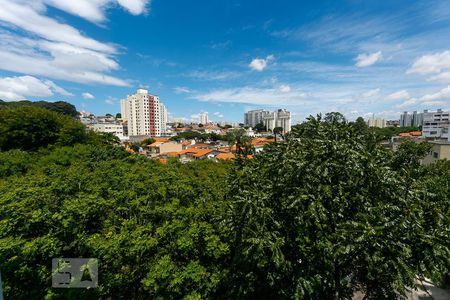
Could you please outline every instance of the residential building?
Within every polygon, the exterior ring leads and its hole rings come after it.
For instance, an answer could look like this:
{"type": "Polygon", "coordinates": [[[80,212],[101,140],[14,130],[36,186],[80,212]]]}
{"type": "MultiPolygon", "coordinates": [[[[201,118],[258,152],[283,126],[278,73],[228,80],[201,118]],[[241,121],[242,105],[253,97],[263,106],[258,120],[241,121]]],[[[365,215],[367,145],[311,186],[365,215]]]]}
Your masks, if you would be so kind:
{"type": "Polygon", "coordinates": [[[205,125],[208,124],[208,113],[206,112],[201,112],[198,116],[198,123],[201,124],[205,125]]]}
{"type": "Polygon", "coordinates": [[[166,106],[162,103],[160,101],[160,121],[161,135],[168,135],[167,130],[168,116],[168,112],[166,106]]]}
{"type": "Polygon", "coordinates": [[[88,124],[87,127],[93,130],[93,131],[105,133],[111,133],[115,135],[120,139],[124,139],[124,131],[123,126],[122,124],[110,123],[97,123],[93,124],[88,124]]]}
{"type": "Polygon", "coordinates": [[[406,110],[400,117],[400,127],[419,127],[423,125],[423,121],[424,115],[429,111],[425,110],[424,111],[423,113],[419,113],[415,111],[411,114],[409,114],[406,110]]]}
{"type": "Polygon", "coordinates": [[[256,125],[260,123],[264,123],[264,117],[270,113],[271,112],[261,109],[257,109],[259,110],[251,110],[245,113],[244,116],[244,122],[245,126],[255,127],[256,125]]]}
{"type": "Polygon", "coordinates": [[[428,165],[433,163],[440,159],[445,159],[450,160],[450,141],[446,140],[434,140],[436,141],[431,141],[429,142],[433,145],[431,150],[426,157],[422,160],[422,164],[428,165]]]}
{"type": "Polygon", "coordinates": [[[384,128],[386,127],[386,123],[385,119],[379,118],[375,118],[375,116],[372,116],[372,117],[368,119],[367,124],[370,127],[384,128]]]}
{"type": "Polygon", "coordinates": [[[179,152],[183,150],[183,147],[181,143],[178,143],[173,141],[169,141],[167,142],[154,142],[153,144],[149,145],[148,146],[149,149],[151,154],[163,154],[173,152],[179,152]]]}
{"type": "Polygon", "coordinates": [[[121,101],[121,111],[123,122],[127,121],[128,127],[128,132],[129,136],[161,136],[164,126],[162,126],[162,122],[166,122],[167,118],[167,110],[163,107],[163,117],[161,113],[161,103],[158,96],[149,94],[147,90],[139,88],[135,94],[127,96],[127,98],[121,101]]]}
{"type": "Polygon", "coordinates": [[[450,120],[449,122],[450,111],[444,111],[440,109],[435,112],[424,112],[423,117],[423,125],[422,130],[424,138],[433,139],[449,139],[449,132],[450,120]]]}
{"type": "Polygon", "coordinates": [[[389,127],[399,127],[400,125],[400,121],[398,120],[387,120],[386,122],[386,126],[389,127]]]}
{"type": "Polygon", "coordinates": [[[397,151],[399,146],[405,141],[410,141],[418,143],[425,141],[425,140],[422,136],[422,132],[420,131],[414,131],[410,132],[401,133],[397,136],[392,136],[388,143],[382,143],[387,146],[394,151],[397,151]]]}
{"type": "Polygon", "coordinates": [[[263,117],[264,124],[267,130],[273,131],[276,127],[280,127],[282,128],[282,132],[285,133],[290,132],[291,128],[291,113],[285,109],[278,109],[277,111],[271,112],[263,117]]]}
{"type": "Polygon", "coordinates": [[[409,113],[405,111],[401,116],[400,114],[400,127],[410,127],[411,125],[411,115],[407,114],[409,113]]]}

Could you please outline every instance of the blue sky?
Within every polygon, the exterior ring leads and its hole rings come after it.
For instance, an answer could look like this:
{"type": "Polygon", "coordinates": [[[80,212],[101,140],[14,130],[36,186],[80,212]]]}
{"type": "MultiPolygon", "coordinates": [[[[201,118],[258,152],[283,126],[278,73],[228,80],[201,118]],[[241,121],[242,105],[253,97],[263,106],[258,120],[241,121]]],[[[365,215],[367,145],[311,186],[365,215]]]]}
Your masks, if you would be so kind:
{"type": "Polygon", "coordinates": [[[100,114],[120,112],[119,100],[139,88],[147,88],[151,93],[159,95],[173,117],[193,118],[200,111],[207,111],[212,121],[242,121],[245,110],[257,108],[288,108],[293,114],[294,123],[320,112],[339,111],[351,119],[373,115],[395,120],[403,110],[450,108],[450,3],[446,1],[385,1],[359,0],[333,1],[205,0],[193,1],[171,0],[0,0],[0,99],[9,101],[21,99],[40,100],[64,100],[75,104],[78,109],[100,114]]]}

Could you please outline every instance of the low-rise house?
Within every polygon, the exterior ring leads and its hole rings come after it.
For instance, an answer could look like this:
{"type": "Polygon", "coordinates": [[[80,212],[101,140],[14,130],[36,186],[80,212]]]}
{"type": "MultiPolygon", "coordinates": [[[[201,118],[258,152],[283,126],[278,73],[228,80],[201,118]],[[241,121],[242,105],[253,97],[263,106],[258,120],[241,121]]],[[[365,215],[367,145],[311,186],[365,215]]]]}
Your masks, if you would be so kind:
{"type": "Polygon", "coordinates": [[[118,137],[119,139],[123,140],[124,138],[124,132],[123,125],[114,123],[97,123],[93,124],[88,124],[87,127],[92,130],[98,132],[107,133],[111,133],[118,137]]]}
{"type": "MultiPolygon", "coordinates": [[[[401,133],[397,136],[393,136],[389,141],[389,148],[393,150],[393,151],[397,151],[398,148],[401,143],[405,141],[421,142],[425,140],[422,135],[422,131],[412,131],[414,132],[401,133]]],[[[388,144],[384,144],[385,147],[388,144]]]]}
{"type": "Polygon", "coordinates": [[[179,152],[178,155],[181,162],[188,162],[188,161],[212,158],[213,158],[220,153],[219,152],[215,150],[209,149],[205,149],[189,148],[191,149],[186,149],[179,152]]]}
{"type": "Polygon", "coordinates": [[[231,160],[235,158],[235,155],[231,153],[221,153],[219,154],[215,157],[216,161],[227,161],[231,160]]]}
{"type": "Polygon", "coordinates": [[[444,140],[434,140],[436,141],[432,141],[428,142],[433,146],[431,150],[426,157],[422,160],[422,164],[427,165],[431,164],[435,162],[440,159],[445,159],[450,160],[450,141],[444,140]]]}
{"type": "Polygon", "coordinates": [[[171,152],[178,152],[183,150],[181,144],[173,141],[169,141],[165,142],[155,142],[152,144],[148,145],[149,150],[151,155],[158,155],[171,152]]]}

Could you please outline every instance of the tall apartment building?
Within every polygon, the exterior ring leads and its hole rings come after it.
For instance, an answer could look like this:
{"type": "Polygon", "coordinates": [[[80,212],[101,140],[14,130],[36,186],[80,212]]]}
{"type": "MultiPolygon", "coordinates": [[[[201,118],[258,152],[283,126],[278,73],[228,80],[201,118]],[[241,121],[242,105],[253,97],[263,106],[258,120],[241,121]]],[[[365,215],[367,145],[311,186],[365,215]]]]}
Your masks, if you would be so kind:
{"type": "Polygon", "coordinates": [[[205,125],[208,124],[208,114],[207,112],[203,112],[198,115],[198,123],[201,124],[205,125]]]}
{"type": "Polygon", "coordinates": [[[441,109],[439,109],[435,112],[424,112],[423,116],[423,120],[422,135],[426,138],[447,139],[449,138],[449,134],[450,120],[449,122],[450,111],[444,111],[441,109]]]}
{"type": "MultiPolygon", "coordinates": [[[[139,88],[135,94],[127,96],[127,98],[121,101],[121,111],[123,122],[127,121],[128,127],[128,136],[140,136],[144,135],[151,136],[161,136],[162,130],[165,126],[165,117],[161,117],[161,103],[159,97],[154,95],[149,94],[147,90],[139,88]]],[[[167,110],[165,109],[164,113],[167,114],[167,110]]]]}
{"type": "Polygon", "coordinates": [[[410,126],[418,127],[423,125],[423,115],[429,111],[425,110],[424,111],[423,113],[419,113],[415,111],[411,114],[405,111],[400,117],[400,127],[412,127],[410,126]]]}
{"type": "Polygon", "coordinates": [[[374,117],[376,116],[372,116],[372,117],[368,119],[367,123],[368,127],[373,127],[384,128],[386,127],[386,123],[385,119],[377,118],[374,117]]]}
{"type": "Polygon", "coordinates": [[[268,115],[271,112],[261,109],[257,109],[259,110],[251,110],[245,113],[244,116],[244,124],[247,126],[254,127],[258,124],[260,123],[264,123],[264,116],[268,115]]]}
{"type": "Polygon", "coordinates": [[[166,135],[167,133],[168,114],[168,112],[166,107],[161,101],[160,103],[160,115],[161,131],[161,135],[166,135]]]}
{"type": "Polygon", "coordinates": [[[291,113],[285,109],[279,109],[273,112],[270,112],[263,117],[263,121],[265,126],[267,130],[269,130],[273,131],[275,127],[280,127],[283,129],[283,133],[286,133],[291,131],[291,113]]]}

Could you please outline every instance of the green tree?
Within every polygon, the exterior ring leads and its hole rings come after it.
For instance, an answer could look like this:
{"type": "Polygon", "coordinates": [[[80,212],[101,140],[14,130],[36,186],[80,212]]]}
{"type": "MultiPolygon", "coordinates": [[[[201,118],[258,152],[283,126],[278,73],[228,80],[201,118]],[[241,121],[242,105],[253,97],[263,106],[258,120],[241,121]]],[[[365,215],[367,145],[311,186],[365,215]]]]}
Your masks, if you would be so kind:
{"type": "Polygon", "coordinates": [[[252,128],[257,132],[262,132],[266,131],[266,129],[263,123],[259,123],[257,124],[252,128]]]}
{"type": "Polygon", "coordinates": [[[29,106],[20,106],[18,107],[12,107],[0,108],[0,150],[18,149],[27,150],[35,150],[59,142],[60,144],[69,145],[86,141],[87,136],[85,127],[80,123],[72,118],[46,109],[29,106]]]}
{"type": "Polygon", "coordinates": [[[424,185],[392,167],[396,158],[376,143],[366,143],[373,136],[362,133],[346,122],[340,114],[332,113],[323,118],[312,118],[287,137],[286,141],[268,146],[265,151],[246,164],[241,171],[234,172],[228,193],[232,199],[228,225],[234,234],[231,243],[233,249],[229,288],[231,298],[268,299],[351,299],[355,291],[362,291],[368,299],[394,299],[405,292],[405,287],[414,287],[414,279],[417,274],[443,274],[449,255],[449,240],[442,238],[449,233],[448,218],[442,219],[442,215],[449,212],[448,184],[444,184],[445,188],[438,196],[429,195],[424,185]],[[417,245],[426,245],[428,256],[421,256],[417,245]],[[442,213],[440,222],[430,222],[426,219],[438,216],[442,213]],[[429,212],[430,207],[437,208],[436,212],[429,212]]]}
{"type": "Polygon", "coordinates": [[[369,127],[368,126],[364,119],[362,117],[358,117],[353,124],[356,130],[363,132],[367,131],[369,127]]]}
{"type": "Polygon", "coordinates": [[[146,146],[152,144],[156,141],[154,138],[146,138],[148,139],[144,139],[140,144],[142,146],[146,146]]]}

